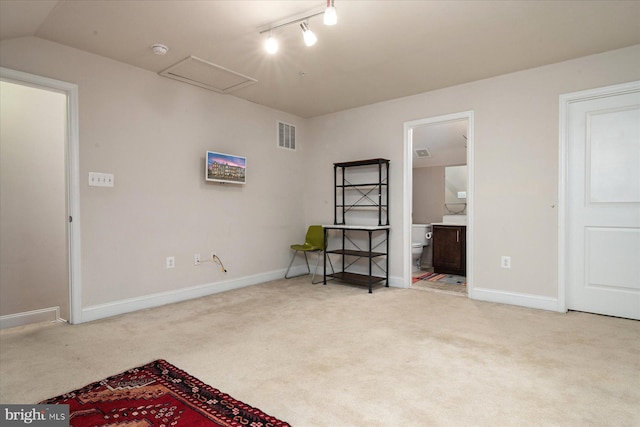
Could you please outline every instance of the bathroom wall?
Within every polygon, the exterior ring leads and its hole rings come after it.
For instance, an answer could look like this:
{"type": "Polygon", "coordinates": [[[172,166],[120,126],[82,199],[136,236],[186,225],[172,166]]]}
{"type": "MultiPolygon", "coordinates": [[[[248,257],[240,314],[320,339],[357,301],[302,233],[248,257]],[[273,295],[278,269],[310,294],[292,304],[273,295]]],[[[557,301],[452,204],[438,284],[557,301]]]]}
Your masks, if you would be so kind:
{"type": "Polygon", "coordinates": [[[441,222],[445,211],[445,166],[434,166],[432,167],[414,168],[412,180],[413,201],[412,222],[418,224],[441,222]]]}

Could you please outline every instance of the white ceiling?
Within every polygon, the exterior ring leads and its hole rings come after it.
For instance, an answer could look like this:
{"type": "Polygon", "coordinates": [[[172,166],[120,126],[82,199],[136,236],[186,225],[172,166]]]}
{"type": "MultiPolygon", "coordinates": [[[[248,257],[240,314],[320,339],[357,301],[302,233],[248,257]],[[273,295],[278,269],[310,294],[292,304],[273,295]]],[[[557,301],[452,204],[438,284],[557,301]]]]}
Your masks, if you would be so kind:
{"type": "Polygon", "coordinates": [[[237,90],[232,95],[304,117],[311,117],[605,51],[640,43],[640,1],[371,1],[335,0],[339,22],[333,27],[322,26],[322,17],[311,18],[310,25],[319,38],[317,44],[310,48],[304,47],[298,24],[276,29],[273,34],[280,39],[280,52],[269,56],[263,49],[264,36],[257,30],[290,17],[322,10],[325,1],[252,1],[130,0],[126,1],[92,0],[0,0],[0,39],[35,36],[87,51],[152,71],[156,73],[192,55],[258,80],[257,84],[237,90]],[[155,43],[163,43],[171,49],[166,56],[155,56],[149,47],[155,43]]]}
{"type": "MultiPolygon", "coordinates": [[[[258,31],[272,25],[323,10],[326,1],[152,0],[0,0],[0,39],[35,36],[110,58],[158,73],[192,55],[257,80],[256,84],[234,91],[231,95],[307,118],[437,89],[640,43],[640,1],[502,1],[335,0],[338,16],[338,26],[324,27],[321,15],[310,19],[309,24],[318,37],[317,45],[304,47],[298,23],[273,30],[280,43],[280,51],[274,55],[267,54],[263,47],[265,36],[258,31]],[[170,50],[164,57],[153,54],[151,44],[166,44],[170,50]]],[[[466,163],[466,153],[463,136],[466,121],[416,128],[414,134],[414,148],[428,148],[433,156],[428,159],[414,158],[414,167],[466,163]]]]}
{"type": "Polygon", "coordinates": [[[464,119],[414,127],[412,130],[413,154],[413,160],[412,164],[413,168],[467,164],[467,142],[468,120],[464,119]],[[431,153],[431,157],[425,158],[416,156],[416,149],[426,149],[431,153]]]}

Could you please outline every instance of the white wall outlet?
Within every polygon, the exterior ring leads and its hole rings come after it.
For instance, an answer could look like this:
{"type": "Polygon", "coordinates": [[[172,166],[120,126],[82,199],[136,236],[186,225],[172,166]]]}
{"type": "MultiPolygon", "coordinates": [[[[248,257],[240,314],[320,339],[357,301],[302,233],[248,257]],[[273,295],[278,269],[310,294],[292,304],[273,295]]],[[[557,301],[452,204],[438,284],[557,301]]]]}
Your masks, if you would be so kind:
{"type": "Polygon", "coordinates": [[[175,258],[172,256],[166,258],[166,267],[167,269],[171,269],[175,267],[175,258]]]}
{"type": "Polygon", "coordinates": [[[511,267],[511,257],[509,256],[502,256],[501,259],[501,267],[506,269],[510,269],[511,267]]]}
{"type": "Polygon", "coordinates": [[[200,265],[201,261],[200,254],[194,254],[194,265],[200,265]]]}
{"type": "Polygon", "coordinates": [[[114,187],[114,175],[112,174],[105,173],[89,172],[89,177],[88,181],[90,186],[107,187],[114,187]]]}
{"type": "Polygon", "coordinates": [[[458,191],[457,194],[457,198],[460,199],[466,199],[467,197],[467,192],[465,191],[458,191]]]}

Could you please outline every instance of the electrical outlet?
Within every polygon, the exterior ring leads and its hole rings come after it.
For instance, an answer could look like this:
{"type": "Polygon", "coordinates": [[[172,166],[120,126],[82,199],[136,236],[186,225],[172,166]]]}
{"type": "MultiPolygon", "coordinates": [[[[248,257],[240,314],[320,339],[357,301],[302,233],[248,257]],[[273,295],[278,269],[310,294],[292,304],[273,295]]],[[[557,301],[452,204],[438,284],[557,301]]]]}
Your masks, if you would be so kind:
{"type": "Polygon", "coordinates": [[[201,261],[200,254],[194,254],[194,265],[200,265],[201,261]]]}
{"type": "Polygon", "coordinates": [[[510,269],[511,267],[511,257],[509,256],[502,256],[501,259],[501,267],[506,269],[510,269]]]}
{"type": "Polygon", "coordinates": [[[171,269],[175,267],[175,258],[172,256],[166,258],[166,267],[167,269],[171,269]]]}

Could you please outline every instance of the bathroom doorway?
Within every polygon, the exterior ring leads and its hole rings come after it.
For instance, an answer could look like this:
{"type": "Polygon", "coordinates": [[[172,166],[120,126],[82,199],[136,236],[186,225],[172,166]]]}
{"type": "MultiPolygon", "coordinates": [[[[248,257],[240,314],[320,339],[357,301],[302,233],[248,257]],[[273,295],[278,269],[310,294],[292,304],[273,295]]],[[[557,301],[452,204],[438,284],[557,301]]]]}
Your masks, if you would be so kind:
{"type": "Polygon", "coordinates": [[[405,273],[406,287],[441,291],[471,296],[472,256],[472,171],[473,111],[412,121],[405,123],[404,198],[405,273]],[[447,235],[452,236],[453,253],[442,250],[447,235]],[[425,239],[424,232],[431,238],[434,230],[438,232],[435,266],[434,261],[434,239],[425,239]],[[452,259],[458,267],[446,266],[452,259]],[[426,243],[420,254],[419,243],[426,243]]]}

